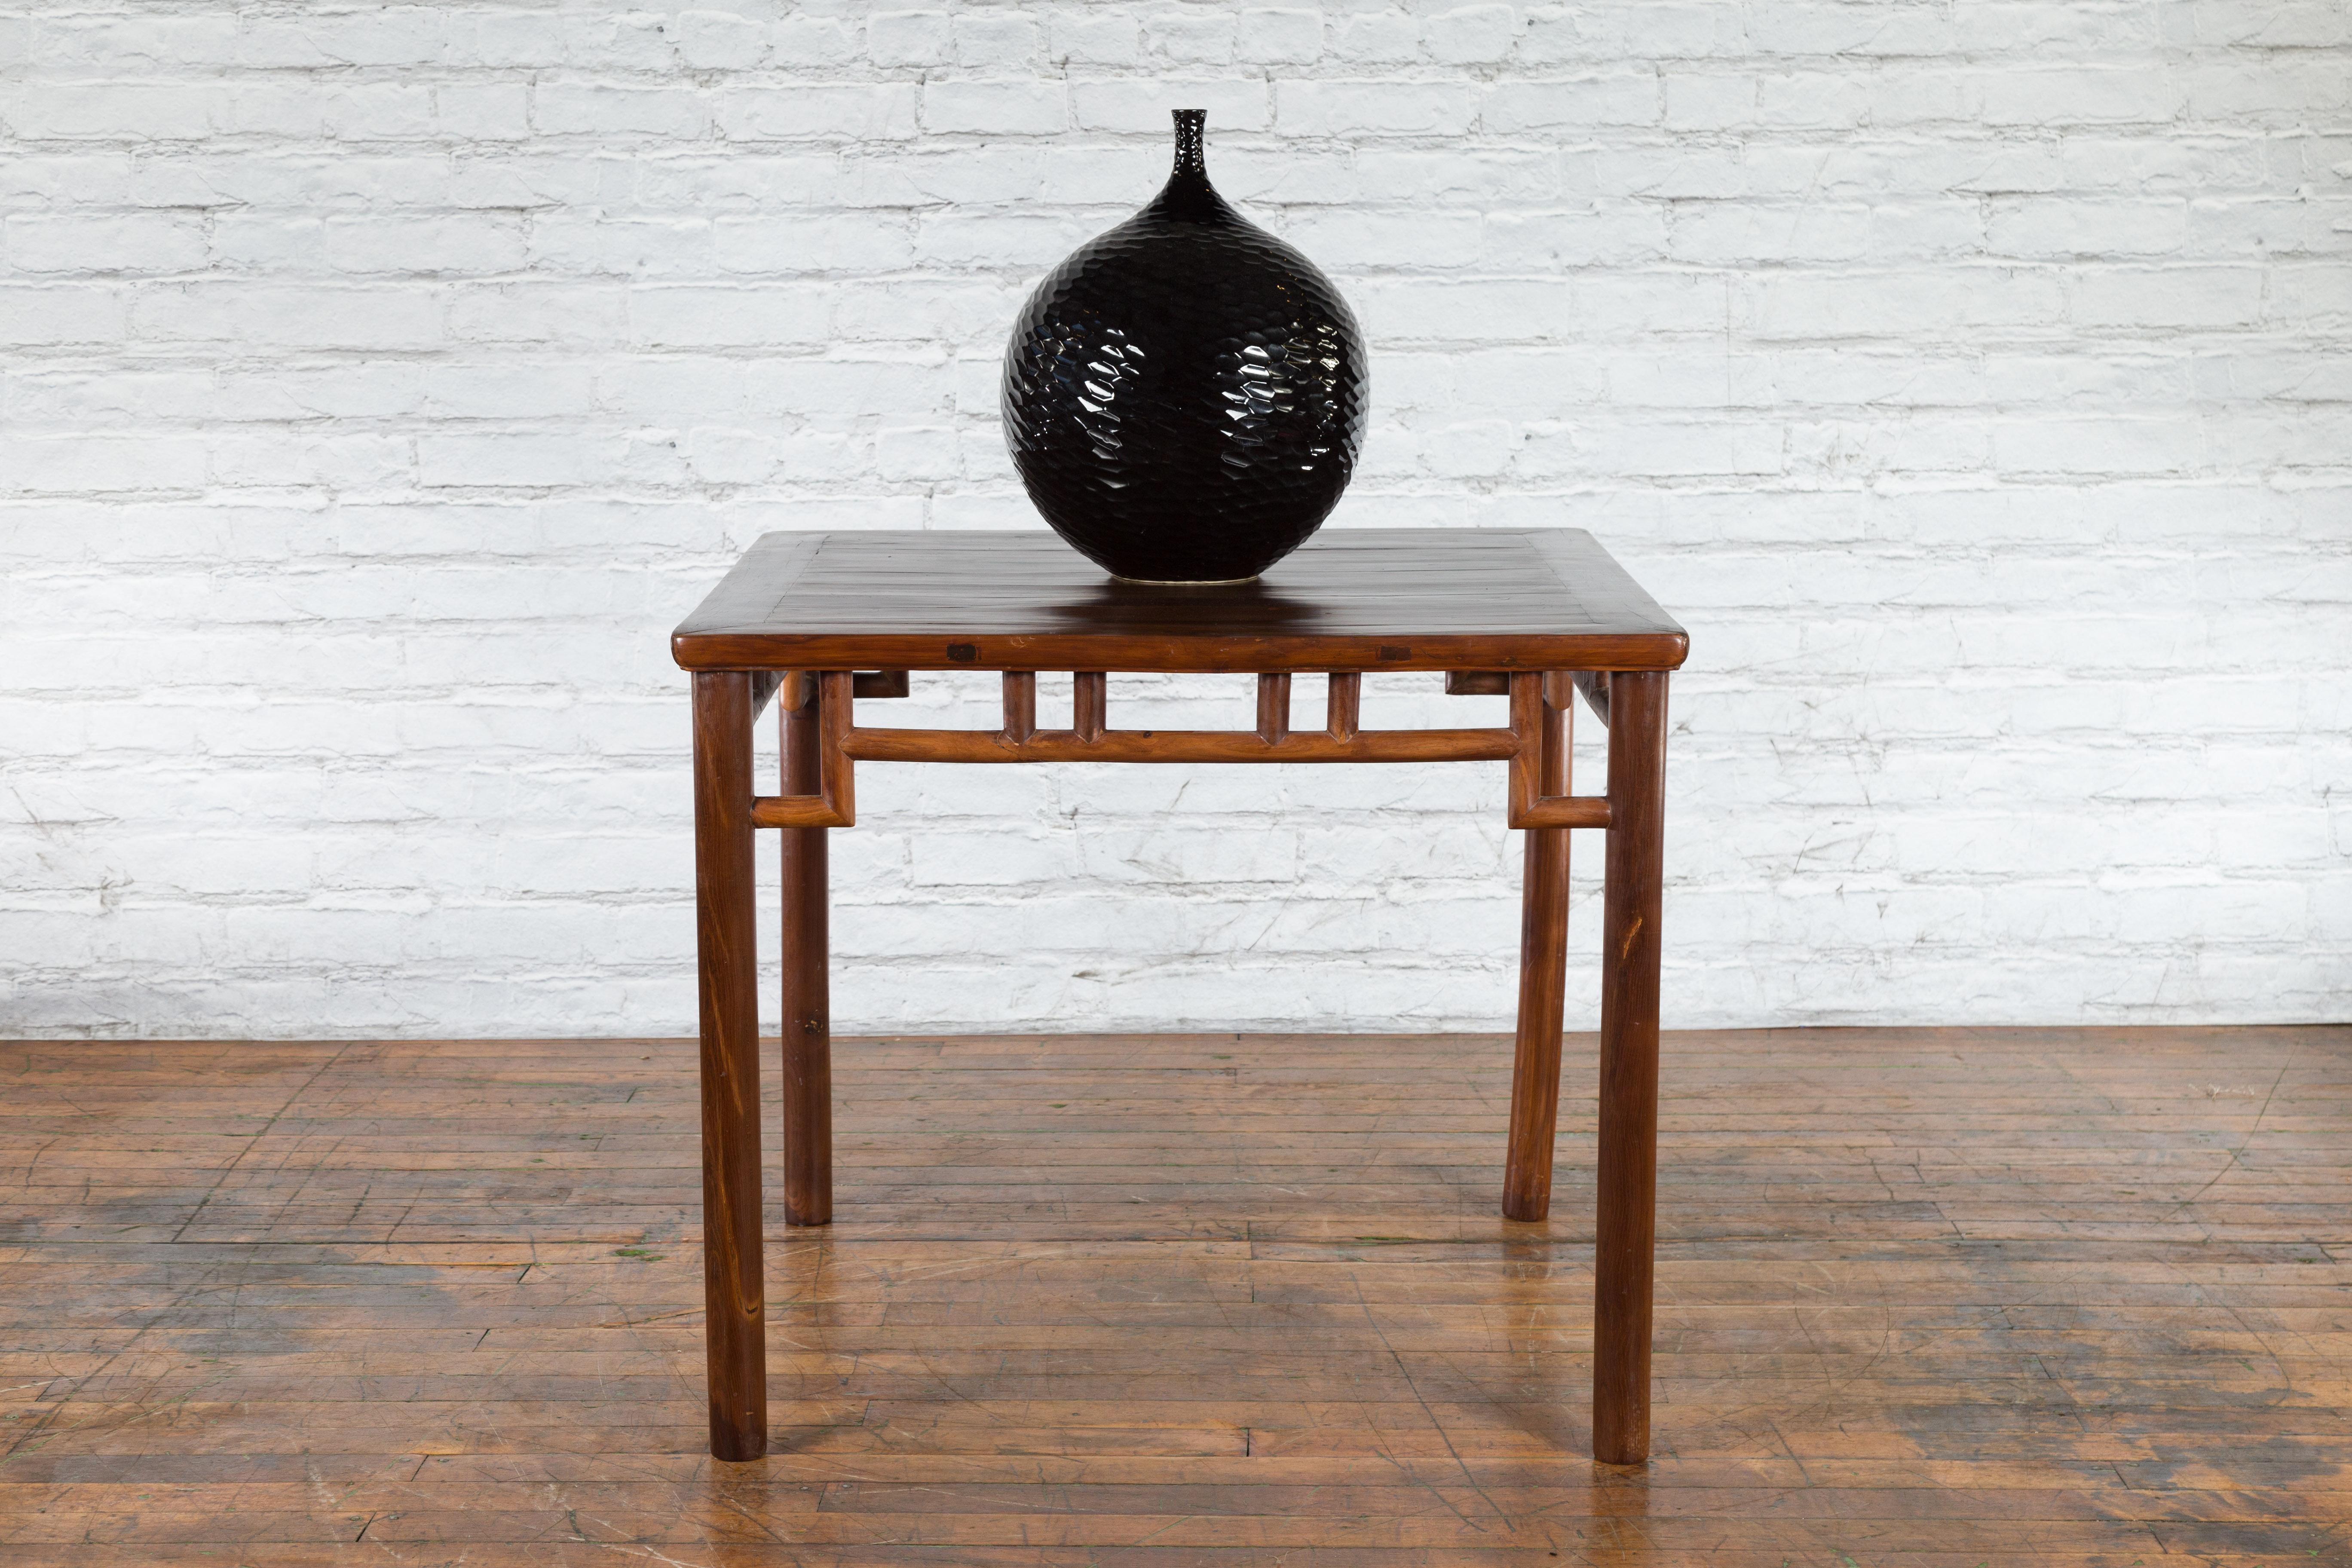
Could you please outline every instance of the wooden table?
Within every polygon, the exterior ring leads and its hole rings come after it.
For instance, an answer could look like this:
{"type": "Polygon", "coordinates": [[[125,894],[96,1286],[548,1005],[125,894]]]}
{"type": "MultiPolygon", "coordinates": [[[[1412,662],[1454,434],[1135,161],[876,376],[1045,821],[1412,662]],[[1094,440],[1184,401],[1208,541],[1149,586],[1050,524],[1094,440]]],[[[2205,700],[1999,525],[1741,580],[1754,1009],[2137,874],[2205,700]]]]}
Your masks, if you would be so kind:
{"type": "Polygon", "coordinates": [[[1601,1461],[1640,1464],[1648,1455],[1664,779],[1668,673],[1685,660],[1687,637],[1582,530],[1325,531],[1251,584],[1153,587],[1113,581],[1049,533],[779,532],[763,536],[673,636],[673,655],[692,680],[710,1451],[726,1461],[760,1458],[767,1444],[753,835],[782,829],[785,1219],[793,1226],[832,1220],[826,831],[854,825],[856,762],[1370,763],[1489,761],[1509,764],[1508,826],[1527,829],[1517,1027],[1502,1211],[1512,1221],[1548,1216],[1561,1049],[1570,829],[1606,829],[1596,1247],[1594,1452],[1601,1461]],[[1257,723],[1251,732],[1142,731],[1109,727],[1105,678],[1110,672],[1244,672],[1257,677],[1257,723]],[[997,731],[856,727],[853,699],[904,697],[911,670],[1002,671],[1004,717],[997,731]],[[1508,695],[1508,728],[1375,731],[1359,728],[1364,671],[1444,671],[1449,693],[1508,695]],[[1607,794],[1569,794],[1571,689],[1580,692],[1609,731],[1607,794]],[[781,690],[783,775],[779,795],[756,794],[751,726],[781,690]],[[1035,671],[1075,674],[1071,728],[1038,728],[1035,671]],[[1290,681],[1301,670],[1329,676],[1324,728],[1293,730],[1290,681]]]}

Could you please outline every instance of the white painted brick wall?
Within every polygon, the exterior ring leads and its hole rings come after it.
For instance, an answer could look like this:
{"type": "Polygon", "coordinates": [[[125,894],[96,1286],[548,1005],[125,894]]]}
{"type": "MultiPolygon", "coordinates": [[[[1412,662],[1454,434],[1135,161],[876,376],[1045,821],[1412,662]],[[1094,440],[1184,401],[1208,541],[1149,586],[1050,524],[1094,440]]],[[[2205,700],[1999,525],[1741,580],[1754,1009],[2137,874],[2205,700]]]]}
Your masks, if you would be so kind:
{"type": "MultiPolygon", "coordinates": [[[[2343,5],[1600,0],[1578,5],[1015,4],[295,5],[62,1],[0,17],[0,1032],[134,1036],[683,1032],[692,1025],[685,707],[664,634],[753,536],[772,527],[1030,527],[996,429],[994,369],[1016,303],[1045,267],[1149,196],[1166,168],[1169,107],[1206,104],[1219,184],[1339,278],[1373,336],[1377,411],[1363,473],[1332,527],[1587,525],[1691,626],[1696,654],[1675,689],[1665,1009],[1670,1024],[2324,1019],[2352,1014],[2352,19],[2343,5]]],[[[863,828],[837,836],[837,1012],[845,1028],[1501,1026],[1511,1005],[1517,865],[1499,769],[866,770],[863,828]]],[[[1246,722],[1247,683],[1115,684],[1125,710],[1246,722]]],[[[1572,1019],[1592,1016],[1597,838],[1579,847],[1572,1019]]],[[[1496,716],[1492,700],[1446,704],[1428,679],[1373,691],[1391,716],[1496,716]]],[[[984,718],[988,692],[933,680],[907,716],[984,718]]]]}

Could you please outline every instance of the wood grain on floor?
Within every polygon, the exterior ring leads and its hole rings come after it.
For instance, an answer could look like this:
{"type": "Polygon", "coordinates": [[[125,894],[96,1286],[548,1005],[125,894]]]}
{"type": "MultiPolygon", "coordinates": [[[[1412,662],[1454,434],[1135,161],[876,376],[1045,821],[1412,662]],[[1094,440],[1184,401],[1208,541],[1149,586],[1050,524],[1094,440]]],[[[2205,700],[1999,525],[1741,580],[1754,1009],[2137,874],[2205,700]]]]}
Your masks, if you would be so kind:
{"type": "Polygon", "coordinates": [[[2040,1030],[1813,1030],[1669,1035],[1664,1055],[1655,1462],[1622,1471],[1589,1460],[1592,1040],[1570,1036],[1552,1221],[1517,1226],[1497,1217],[1510,1045],[1497,1037],[1127,1037],[890,1039],[837,1043],[839,1220],[828,1232],[786,1232],[772,1190],[768,1268],[773,1457],[716,1466],[703,1450],[694,1046],[676,1041],[0,1044],[0,1564],[128,1564],[1438,1563],[1722,1564],[1722,1568],[2347,1563],[2352,1547],[2352,1027],[2040,1030]]]}

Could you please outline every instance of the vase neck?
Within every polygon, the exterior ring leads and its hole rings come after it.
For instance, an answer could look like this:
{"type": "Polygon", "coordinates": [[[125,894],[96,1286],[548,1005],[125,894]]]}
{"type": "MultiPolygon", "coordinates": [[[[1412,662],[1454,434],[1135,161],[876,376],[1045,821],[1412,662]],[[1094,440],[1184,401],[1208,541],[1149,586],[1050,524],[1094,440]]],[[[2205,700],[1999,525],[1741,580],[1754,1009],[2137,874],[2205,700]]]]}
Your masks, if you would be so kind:
{"type": "Polygon", "coordinates": [[[1173,177],[1192,176],[1205,182],[1204,139],[1205,110],[1178,110],[1171,112],[1174,128],[1174,147],[1173,177]]]}
{"type": "Polygon", "coordinates": [[[1171,111],[1174,126],[1174,156],[1171,174],[1165,186],[1147,210],[1160,217],[1203,222],[1229,216],[1232,210],[1212,186],[1205,171],[1204,150],[1205,110],[1190,109],[1171,111]]]}

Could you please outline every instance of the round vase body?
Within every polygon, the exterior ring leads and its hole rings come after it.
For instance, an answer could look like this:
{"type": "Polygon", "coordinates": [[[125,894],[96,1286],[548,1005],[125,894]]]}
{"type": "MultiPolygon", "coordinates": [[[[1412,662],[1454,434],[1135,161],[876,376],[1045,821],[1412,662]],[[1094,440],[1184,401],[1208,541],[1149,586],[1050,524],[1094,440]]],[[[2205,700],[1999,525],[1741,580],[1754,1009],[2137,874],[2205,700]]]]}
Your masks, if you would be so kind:
{"type": "Polygon", "coordinates": [[[1360,450],[1369,405],[1365,347],[1353,314],[1327,278],[1296,249],[1246,220],[1210,186],[1202,158],[1202,110],[1178,110],[1176,171],[1152,204],[1067,257],[1034,291],[1015,326],[1004,365],[1002,399],[1007,445],[1030,496],[1053,530],[1117,577],[1155,584],[1252,579],[1310,537],[1341,497],[1360,450]]]}

